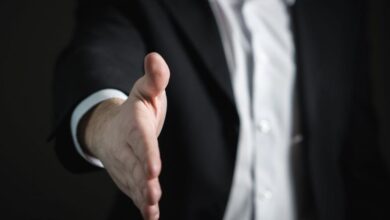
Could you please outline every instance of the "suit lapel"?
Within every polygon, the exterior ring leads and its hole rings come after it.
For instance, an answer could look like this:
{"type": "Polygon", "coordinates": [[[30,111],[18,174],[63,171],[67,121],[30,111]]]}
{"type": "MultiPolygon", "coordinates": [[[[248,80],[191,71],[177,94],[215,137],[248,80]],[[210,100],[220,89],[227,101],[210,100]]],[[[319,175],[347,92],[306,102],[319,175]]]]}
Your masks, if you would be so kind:
{"type": "Polygon", "coordinates": [[[364,65],[358,62],[357,56],[361,52],[358,48],[362,46],[358,40],[361,33],[362,22],[358,20],[362,15],[360,1],[341,1],[333,0],[323,1],[299,0],[293,8],[293,12],[298,59],[298,82],[302,104],[303,128],[306,142],[309,172],[318,213],[324,219],[344,219],[345,199],[343,178],[341,170],[341,155],[348,132],[348,121],[354,109],[351,109],[354,79],[365,69],[358,67],[364,65]]]}
{"type": "Polygon", "coordinates": [[[172,16],[173,19],[189,41],[195,52],[209,71],[218,86],[233,104],[234,103],[234,99],[230,76],[221,40],[215,19],[207,0],[162,0],[163,4],[172,16]]]}

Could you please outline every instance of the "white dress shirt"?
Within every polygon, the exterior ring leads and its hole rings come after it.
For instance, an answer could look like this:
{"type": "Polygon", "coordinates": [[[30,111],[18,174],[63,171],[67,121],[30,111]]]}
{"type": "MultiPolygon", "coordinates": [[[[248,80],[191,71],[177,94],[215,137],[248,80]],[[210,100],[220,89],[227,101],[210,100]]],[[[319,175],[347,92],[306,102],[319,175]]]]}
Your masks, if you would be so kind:
{"type": "MultiPolygon", "coordinates": [[[[232,186],[224,218],[226,220],[292,220],[296,218],[293,197],[292,176],[290,164],[294,81],[295,81],[294,47],[292,38],[288,8],[288,4],[293,4],[292,0],[209,0],[213,12],[217,22],[230,72],[236,104],[240,119],[240,127],[237,154],[232,186]]],[[[80,147],[76,135],[78,122],[86,112],[101,101],[115,97],[126,99],[126,95],[120,91],[108,88],[97,92],[84,99],[75,109],[71,118],[71,133],[78,152],[87,160],[94,165],[102,167],[101,162],[97,159],[85,154],[80,147]]]]}

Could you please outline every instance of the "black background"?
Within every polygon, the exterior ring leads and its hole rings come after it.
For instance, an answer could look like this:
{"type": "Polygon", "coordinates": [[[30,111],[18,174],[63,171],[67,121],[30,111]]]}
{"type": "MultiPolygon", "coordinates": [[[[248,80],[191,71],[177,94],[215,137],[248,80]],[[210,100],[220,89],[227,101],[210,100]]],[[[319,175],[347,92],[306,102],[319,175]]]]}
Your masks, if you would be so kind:
{"type": "Polygon", "coordinates": [[[52,127],[52,82],[54,66],[59,53],[70,39],[73,23],[74,1],[30,0],[0,0],[0,9],[0,116],[1,120],[0,125],[0,219],[100,219],[105,219],[112,205],[115,194],[114,186],[104,172],[96,172],[89,174],[75,175],[65,170],[58,161],[53,149],[53,143],[47,143],[46,139],[52,127]]]}
{"type": "MultiPolygon", "coordinates": [[[[53,70],[57,56],[70,39],[73,23],[74,1],[26,0],[0,0],[0,7],[0,153],[0,219],[105,219],[113,203],[116,192],[115,187],[105,172],[97,172],[86,174],[71,174],[60,165],[55,156],[52,143],[47,143],[46,139],[52,127],[52,98],[51,85],[53,70]]],[[[380,124],[382,147],[390,146],[390,118],[388,114],[390,110],[390,90],[385,87],[390,85],[389,50],[389,13],[389,1],[383,0],[374,0],[369,2],[370,17],[368,23],[367,32],[371,41],[373,91],[376,109],[380,124]]],[[[390,147],[389,147],[387,158],[390,158],[390,147]]]]}

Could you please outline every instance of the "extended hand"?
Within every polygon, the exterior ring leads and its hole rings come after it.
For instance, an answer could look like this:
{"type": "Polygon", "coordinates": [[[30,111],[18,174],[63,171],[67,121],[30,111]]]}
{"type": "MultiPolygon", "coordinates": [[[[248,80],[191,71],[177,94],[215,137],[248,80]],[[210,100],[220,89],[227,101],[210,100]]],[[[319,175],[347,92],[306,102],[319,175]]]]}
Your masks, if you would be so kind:
{"type": "Polygon", "coordinates": [[[163,58],[156,53],[150,53],[145,58],[144,64],[146,73],[134,85],[126,101],[119,99],[110,99],[99,104],[90,114],[86,120],[83,138],[85,146],[90,153],[100,159],[111,177],[118,187],[127,195],[131,198],[134,203],[140,210],[145,219],[159,219],[159,208],[158,203],[161,196],[161,190],[158,178],[161,170],[161,163],[157,138],[162,128],[166,114],[167,104],[165,89],[168,83],[170,74],[169,69],[163,58]]]}

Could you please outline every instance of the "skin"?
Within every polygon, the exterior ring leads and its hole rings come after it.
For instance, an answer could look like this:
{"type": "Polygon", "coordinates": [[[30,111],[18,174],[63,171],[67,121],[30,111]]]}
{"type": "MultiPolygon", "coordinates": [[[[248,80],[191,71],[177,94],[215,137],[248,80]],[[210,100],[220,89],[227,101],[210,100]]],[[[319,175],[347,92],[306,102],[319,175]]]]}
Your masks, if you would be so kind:
{"type": "Polygon", "coordinates": [[[145,69],[145,75],[136,81],[130,93],[127,100],[117,99],[111,99],[104,101],[99,104],[84,117],[79,128],[79,137],[86,151],[101,160],[106,170],[120,190],[128,196],[140,210],[144,219],[149,220],[159,219],[159,208],[158,204],[162,193],[159,181],[159,175],[161,171],[161,161],[157,138],[161,131],[165,118],[167,107],[167,102],[165,90],[168,83],[170,74],[168,66],[162,57],[156,53],[151,53],[146,56],[144,61],[145,69]]]}

